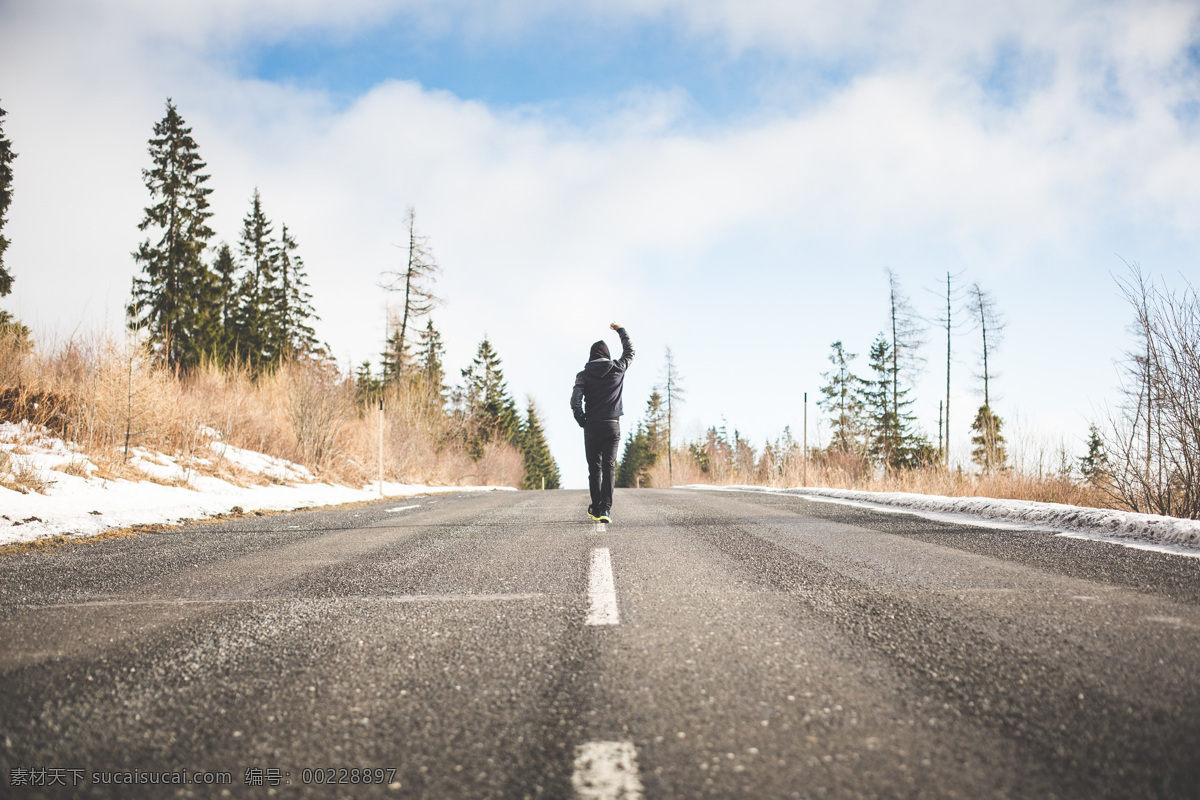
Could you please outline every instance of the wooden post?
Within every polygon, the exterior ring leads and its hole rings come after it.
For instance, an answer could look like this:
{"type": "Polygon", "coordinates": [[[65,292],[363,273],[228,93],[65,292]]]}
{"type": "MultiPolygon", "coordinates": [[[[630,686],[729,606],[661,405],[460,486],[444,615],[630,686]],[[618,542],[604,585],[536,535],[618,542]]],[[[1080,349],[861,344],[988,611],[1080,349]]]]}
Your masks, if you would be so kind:
{"type": "Polygon", "coordinates": [[[807,447],[807,392],[804,392],[803,432],[802,441],[803,460],[802,483],[807,487],[807,462],[808,458],[807,447]]]}
{"type": "Polygon", "coordinates": [[[379,403],[379,491],[381,499],[384,495],[383,487],[384,471],[384,415],[383,400],[381,396],[379,403]]]}

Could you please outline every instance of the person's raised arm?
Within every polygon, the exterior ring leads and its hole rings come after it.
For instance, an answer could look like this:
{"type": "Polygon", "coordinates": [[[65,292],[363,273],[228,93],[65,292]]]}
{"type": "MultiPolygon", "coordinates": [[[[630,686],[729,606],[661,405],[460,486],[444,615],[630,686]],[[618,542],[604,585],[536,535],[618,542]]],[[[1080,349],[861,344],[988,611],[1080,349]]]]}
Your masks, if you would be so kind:
{"type": "Polygon", "coordinates": [[[627,369],[634,357],[635,352],[629,337],[624,328],[616,322],[612,322],[609,327],[618,333],[622,346],[622,355],[616,362],[618,366],[623,370],[627,369]]]}

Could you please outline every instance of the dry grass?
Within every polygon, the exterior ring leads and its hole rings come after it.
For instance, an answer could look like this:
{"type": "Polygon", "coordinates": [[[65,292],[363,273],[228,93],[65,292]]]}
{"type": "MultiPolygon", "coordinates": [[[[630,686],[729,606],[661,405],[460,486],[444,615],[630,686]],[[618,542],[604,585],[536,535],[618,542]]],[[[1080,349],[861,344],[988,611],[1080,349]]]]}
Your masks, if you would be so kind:
{"type": "MultiPolygon", "coordinates": [[[[218,457],[211,447],[214,430],[227,444],[300,463],[322,479],[360,485],[379,477],[379,411],[355,402],[353,383],[328,365],[290,364],[257,378],[245,369],[206,365],[183,377],[155,366],[135,341],[73,340],[52,349],[22,350],[0,344],[0,422],[26,420],[44,426],[77,445],[81,454],[98,467],[100,477],[148,478],[128,463],[134,447],[169,454],[188,468],[243,483],[270,482],[218,457]]],[[[524,461],[511,446],[490,448],[478,462],[470,458],[449,414],[412,387],[394,386],[386,393],[383,426],[383,473],[385,480],[432,485],[519,485],[524,461]]],[[[12,466],[0,467],[0,480],[23,485],[34,479],[26,470],[18,480],[12,466]]]]}
{"type": "MultiPolygon", "coordinates": [[[[673,458],[673,484],[748,485],[771,486],[781,488],[803,486],[879,492],[900,492],[957,497],[981,497],[1057,503],[1098,508],[1121,508],[1111,497],[1099,489],[1060,473],[1030,472],[1014,469],[982,476],[960,469],[931,468],[885,472],[870,469],[857,459],[811,459],[806,467],[801,458],[794,458],[786,463],[762,466],[761,462],[743,470],[724,464],[707,472],[701,470],[689,451],[675,450],[673,458]]],[[[665,458],[661,459],[650,471],[650,486],[670,485],[665,458]]]]}

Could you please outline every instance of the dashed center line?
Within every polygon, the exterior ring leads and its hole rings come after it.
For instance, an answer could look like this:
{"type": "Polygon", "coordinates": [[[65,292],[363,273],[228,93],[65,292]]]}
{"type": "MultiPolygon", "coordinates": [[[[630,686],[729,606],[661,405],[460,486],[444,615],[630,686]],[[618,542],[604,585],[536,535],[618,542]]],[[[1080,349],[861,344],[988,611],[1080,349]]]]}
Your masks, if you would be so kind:
{"type": "Polygon", "coordinates": [[[586,622],[589,625],[617,625],[620,621],[615,592],[615,587],[611,564],[610,552],[608,548],[593,548],[589,575],[589,610],[586,622]]]}
{"type": "Polygon", "coordinates": [[[412,509],[419,507],[419,503],[418,505],[410,505],[387,509],[385,513],[394,513],[412,509]]]}
{"type": "Polygon", "coordinates": [[[643,788],[639,778],[636,749],[631,742],[613,741],[599,741],[585,744],[576,748],[572,783],[576,796],[582,800],[644,800],[643,788]]]}

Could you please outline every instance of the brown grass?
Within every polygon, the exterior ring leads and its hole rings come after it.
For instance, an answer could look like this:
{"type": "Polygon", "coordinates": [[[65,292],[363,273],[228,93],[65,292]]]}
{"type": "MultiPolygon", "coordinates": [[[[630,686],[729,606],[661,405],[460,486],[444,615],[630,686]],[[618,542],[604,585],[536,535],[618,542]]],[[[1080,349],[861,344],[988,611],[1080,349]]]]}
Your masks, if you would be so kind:
{"type": "MultiPolygon", "coordinates": [[[[376,407],[356,403],[353,383],[330,365],[294,363],[257,377],[245,369],[206,365],[183,377],[156,366],[137,342],[75,339],[59,346],[28,351],[0,345],[0,422],[27,420],[46,427],[77,445],[80,453],[98,467],[100,477],[148,478],[128,463],[134,447],[166,453],[190,469],[242,483],[270,482],[220,458],[212,449],[213,432],[230,445],[300,463],[321,479],[359,486],[379,477],[379,413],[376,407]]],[[[510,445],[490,448],[478,462],[470,459],[449,415],[415,388],[397,384],[385,396],[383,473],[385,480],[430,485],[519,485],[523,472],[523,459],[510,445]]],[[[0,478],[16,483],[11,466],[0,478]]]]}
{"type": "MultiPolygon", "coordinates": [[[[964,469],[934,467],[886,472],[870,468],[858,459],[839,459],[811,458],[806,468],[799,456],[783,464],[763,465],[761,459],[744,470],[728,465],[716,465],[707,472],[702,471],[689,451],[677,449],[672,456],[674,485],[698,484],[721,485],[752,485],[785,488],[803,486],[879,492],[900,492],[957,497],[981,497],[1057,503],[1098,508],[1119,508],[1112,498],[1098,488],[1058,473],[1033,473],[1012,469],[987,475],[975,474],[964,469]]],[[[661,458],[650,471],[650,486],[670,486],[665,458],[661,458]]]]}

